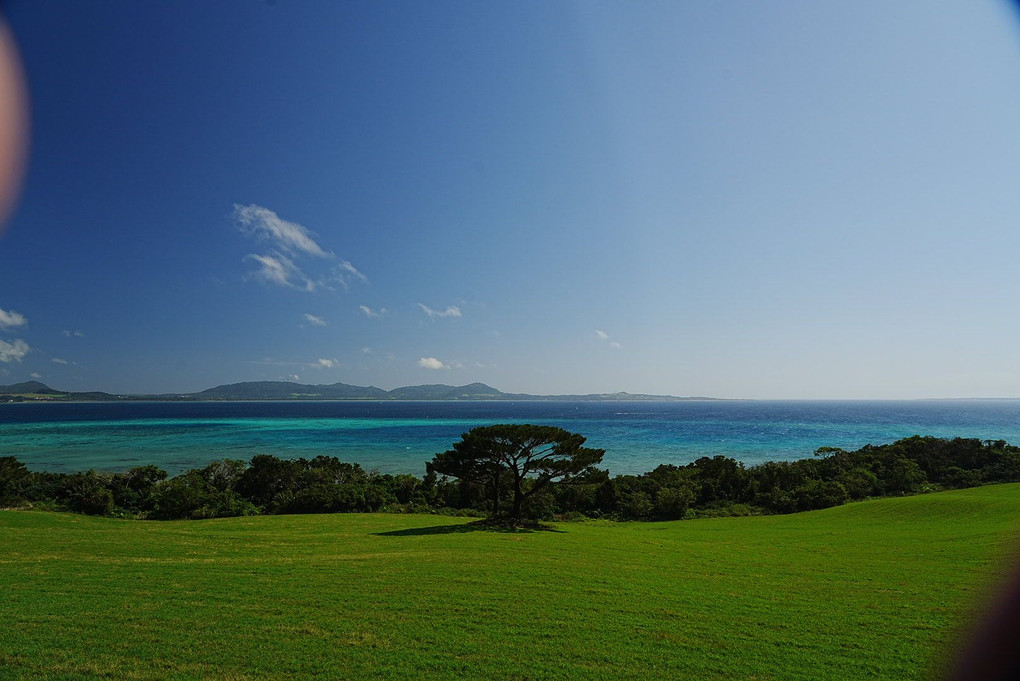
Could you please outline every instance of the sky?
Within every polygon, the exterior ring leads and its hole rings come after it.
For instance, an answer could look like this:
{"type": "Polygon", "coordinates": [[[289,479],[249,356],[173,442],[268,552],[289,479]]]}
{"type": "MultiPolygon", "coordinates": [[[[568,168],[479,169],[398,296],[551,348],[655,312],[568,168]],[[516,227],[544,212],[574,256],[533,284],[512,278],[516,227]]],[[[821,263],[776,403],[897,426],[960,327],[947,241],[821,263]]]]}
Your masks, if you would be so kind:
{"type": "Polygon", "coordinates": [[[505,391],[544,394],[625,392],[741,398],[837,399],[1020,397],[1020,189],[1020,16],[1010,2],[972,0],[834,3],[731,1],[314,2],[234,0],[177,2],[13,0],[4,7],[22,56],[31,107],[30,157],[20,198],[0,236],[0,384],[36,379],[59,389],[138,393],[190,392],[239,381],[275,380],[379,386],[483,382],[505,391]]]}

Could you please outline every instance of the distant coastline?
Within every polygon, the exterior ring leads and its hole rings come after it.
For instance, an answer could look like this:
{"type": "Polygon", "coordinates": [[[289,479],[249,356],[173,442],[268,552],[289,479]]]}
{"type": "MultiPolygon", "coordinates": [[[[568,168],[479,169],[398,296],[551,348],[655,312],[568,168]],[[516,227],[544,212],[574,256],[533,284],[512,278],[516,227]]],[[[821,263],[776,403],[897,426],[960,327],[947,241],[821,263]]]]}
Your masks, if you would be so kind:
{"type": "Polygon", "coordinates": [[[389,391],[372,386],[357,386],[343,383],[312,385],[281,381],[257,381],[221,385],[194,393],[164,394],[115,394],[97,391],[75,392],[55,389],[37,381],[0,386],[0,402],[185,401],[572,401],[576,402],[599,401],[650,401],[665,402],[688,401],[722,401],[718,398],[695,396],[685,397],[620,392],[591,394],[537,395],[522,393],[505,393],[483,383],[473,383],[461,386],[434,384],[401,387],[389,391]]]}

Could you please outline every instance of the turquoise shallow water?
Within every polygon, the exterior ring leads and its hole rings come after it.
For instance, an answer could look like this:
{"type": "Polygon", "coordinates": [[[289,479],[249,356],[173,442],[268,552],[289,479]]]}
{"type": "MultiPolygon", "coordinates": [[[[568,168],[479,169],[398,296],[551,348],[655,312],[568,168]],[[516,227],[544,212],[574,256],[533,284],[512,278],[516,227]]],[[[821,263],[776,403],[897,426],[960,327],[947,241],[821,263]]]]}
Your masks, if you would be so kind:
{"type": "Polygon", "coordinates": [[[382,472],[423,474],[425,462],[472,427],[500,422],[550,424],[586,435],[590,446],[606,449],[604,464],[614,474],[641,473],[661,463],[685,464],[702,456],[726,455],[751,464],[808,457],[821,445],[848,448],[884,443],[915,434],[1002,439],[1020,445],[1020,401],[1006,400],[967,401],[800,402],[787,401],[625,402],[318,402],[0,404],[0,455],[15,455],[33,469],[60,472],[90,469],[116,471],[152,463],[174,474],[224,458],[244,459],[263,453],[291,458],[330,455],[382,472]]]}

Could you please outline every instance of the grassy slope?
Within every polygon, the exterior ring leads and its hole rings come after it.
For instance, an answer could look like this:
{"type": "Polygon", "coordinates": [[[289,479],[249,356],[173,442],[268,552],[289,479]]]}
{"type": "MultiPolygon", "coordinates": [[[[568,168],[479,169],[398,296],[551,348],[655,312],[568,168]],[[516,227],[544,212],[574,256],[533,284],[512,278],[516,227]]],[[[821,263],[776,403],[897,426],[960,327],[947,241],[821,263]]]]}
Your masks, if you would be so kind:
{"type": "Polygon", "coordinates": [[[284,516],[168,523],[111,520],[50,513],[0,511],[0,678],[259,678],[457,676],[503,678],[598,677],[732,679],[917,678],[954,644],[954,629],[1000,567],[1015,530],[1020,485],[1000,485],[971,490],[860,503],[808,514],[664,523],[585,523],[560,525],[561,532],[509,533],[464,530],[461,520],[446,517],[381,515],[284,516]]]}

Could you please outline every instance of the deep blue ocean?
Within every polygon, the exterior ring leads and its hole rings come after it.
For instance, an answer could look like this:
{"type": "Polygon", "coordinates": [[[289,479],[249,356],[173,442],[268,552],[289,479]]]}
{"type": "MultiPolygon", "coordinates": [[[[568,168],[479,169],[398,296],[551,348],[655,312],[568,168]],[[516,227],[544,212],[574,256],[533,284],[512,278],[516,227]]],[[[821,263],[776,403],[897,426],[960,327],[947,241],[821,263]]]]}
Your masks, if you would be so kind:
{"type": "Polygon", "coordinates": [[[703,456],[726,455],[750,464],[810,457],[817,448],[827,446],[855,449],[867,444],[883,444],[912,434],[1004,440],[1020,445],[1020,400],[962,400],[958,401],[722,401],[654,402],[221,402],[41,403],[0,404],[0,456],[15,455],[32,469],[59,472],[83,470],[117,471],[152,463],[174,474],[224,458],[247,460],[258,453],[290,458],[331,455],[381,472],[423,474],[425,461],[447,448],[471,427],[499,423],[551,424],[587,436],[589,446],[606,449],[603,465],[613,474],[643,473],[662,463],[684,464],[703,456]]]}

